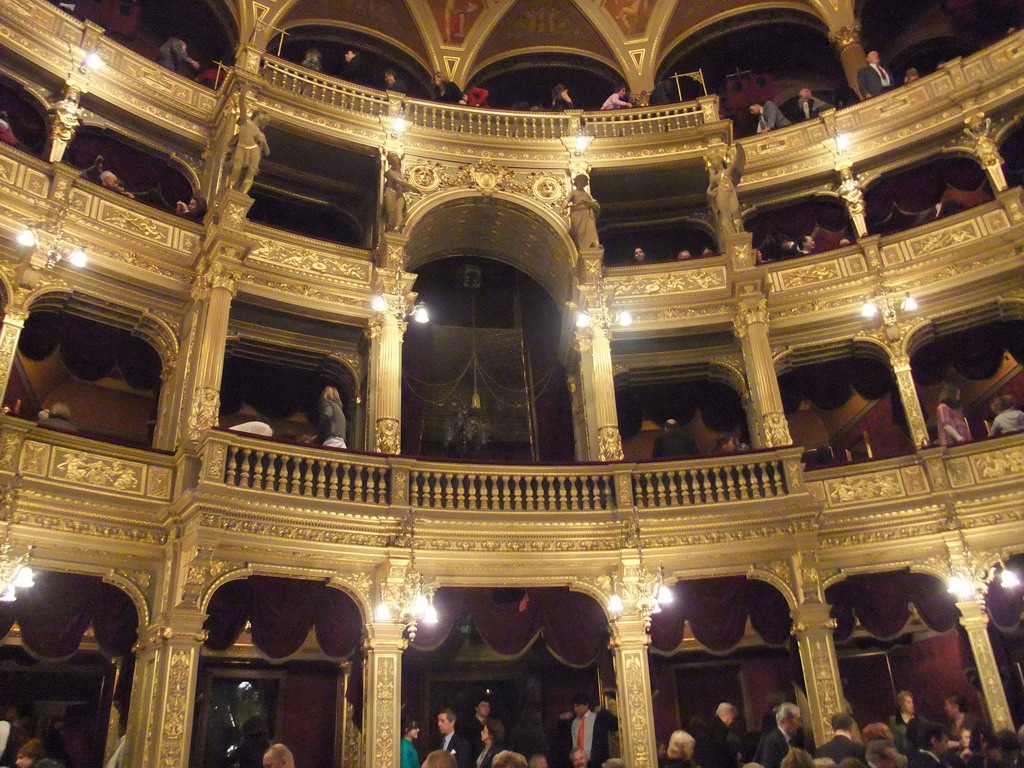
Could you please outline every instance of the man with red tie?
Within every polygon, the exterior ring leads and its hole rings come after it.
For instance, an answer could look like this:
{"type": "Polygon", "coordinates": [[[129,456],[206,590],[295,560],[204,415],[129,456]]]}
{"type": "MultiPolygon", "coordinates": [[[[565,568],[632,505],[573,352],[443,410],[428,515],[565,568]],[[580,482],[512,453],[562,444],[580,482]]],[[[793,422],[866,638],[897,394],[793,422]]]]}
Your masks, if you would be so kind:
{"type": "Polygon", "coordinates": [[[580,750],[585,754],[585,763],[588,768],[600,768],[601,764],[609,758],[609,731],[617,729],[617,720],[606,710],[602,708],[591,709],[590,698],[587,693],[576,693],[573,699],[573,712],[563,714],[563,721],[570,724],[569,732],[573,754],[580,750]]]}
{"type": "Polygon", "coordinates": [[[891,89],[894,85],[889,73],[880,63],[878,51],[870,51],[866,57],[866,65],[859,70],[857,76],[858,89],[862,99],[868,99],[881,94],[891,89]]]}

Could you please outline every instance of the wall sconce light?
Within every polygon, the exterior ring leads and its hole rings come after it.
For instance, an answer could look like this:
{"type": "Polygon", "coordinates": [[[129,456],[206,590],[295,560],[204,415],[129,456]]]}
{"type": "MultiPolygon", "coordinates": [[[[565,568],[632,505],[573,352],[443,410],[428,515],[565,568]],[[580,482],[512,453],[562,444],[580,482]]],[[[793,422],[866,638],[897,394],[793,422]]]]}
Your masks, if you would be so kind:
{"type": "MultiPolygon", "coordinates": [[[[406,316],[411,317],[416,323],[427,323],[430,319],[429,311],[424,302],[419,302],[406,312],[406,316]]],[[[376,312],[385,312],[388,308],[388,303],[386,298],[382,294],[377,294],[372,297],[370,305],[372,310],[376,312]]]]}
{"type": "Polygon", "coordinates": [[[849,135],[837,133],[835,138],[837,149],[840,151],[846,151],[851,145],[851,140],[849,135]]]}
{"type": "Polygon", "coordinates": [[[16,590],[34,587],[34,574],[32,570],[27,564],[31,557],[34,545],[24,554],[16,558],[9,556],[13,546],[10,541],[6,541],[0,549],[0,602],[12,602],[16,600],[16,590]]]}
{"type": "Polygon", "coordinates": [[[427,307],[421,302],[415,305],[409,314],[416,323],[428,323],[430,319],[427,307]]]}
{"type": "MultiPolygon", "coordinates": [[[[634,319],[630,311],[626,310],[617,310],[612,317],[612,322],[621,327],[627,327],[632,325],[634,319]]],[[[586,310],[577,312],[575,324],[577,328],[583,329],[588,328],[592,322],[591,314],[586,310]]]]}
{"type": "Polygon", "coordinates": [[[79,68],[80,72],[84,74],[88,71],[96,71],[102,68],[105,63],[97,51],[92,51],[85,56],[79,68]]]}
{"type": "MultiPolygon", "coordinates": [[[[64,242],[62,235],[59,231],[47,253],[47,258],[45,264],[46,269],[52,268],[64,259],[76,268],[84,268],[89,260],[86,253],[80,246],[72,246],[64,242]]],[[[16,235],[15,240],[19,246],[27,248],[37,248],[40,244],[39,236],[33,228],[27,228],[16,235]]]]}
{"type": "Polygon", "coordinates": [[[578,153],[582,153],[586,152],[595,137],[581,133],[575,137],[575,148],[578,153]]]}
{"type": "Polygon", "coordinates": [[[575,324],[577,328],[583,329],[589,327],[591,323],[591,318],[589,313],[585,311],[581,311],[577,313],[575,324]]]}
{"type": "Polygon", "coordinates": [[[407,130],[409,126],[408,122],[403,115],[396,115],[392,120],[391,124],[392,130],[396,133],[403,133],[407,130]]]}

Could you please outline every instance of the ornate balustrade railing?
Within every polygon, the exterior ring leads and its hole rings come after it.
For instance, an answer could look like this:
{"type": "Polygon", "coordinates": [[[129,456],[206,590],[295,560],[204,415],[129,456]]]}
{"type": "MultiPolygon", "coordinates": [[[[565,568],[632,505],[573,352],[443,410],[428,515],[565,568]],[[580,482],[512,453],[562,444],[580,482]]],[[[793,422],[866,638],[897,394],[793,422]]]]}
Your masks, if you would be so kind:
{"type": "Polygon", "coordinates": [[[359,504],[406,505],[422,509],[492,511],[601,511],[622,507],[661,508],[719,504],[784,497],[794,485],[787,474],[796,471],[798,450],[745,454],[726,459],[696,460],[650,464],[591,464],[558,466],[471,464],[423,461],[299,447],[217,431],[206,436],[203,477],[208,482],[238,488],[359,504]]]}
{"type": "Polygon", "coordinates": [[[263,60],[261,75],[265,81],[277,88],[306,97],[314,101],[336,108],[373,117],[388,115],[388,98],[386,93],[368,90],[341,79],[324,76],[276,57],[266,55],[263,60]]]}

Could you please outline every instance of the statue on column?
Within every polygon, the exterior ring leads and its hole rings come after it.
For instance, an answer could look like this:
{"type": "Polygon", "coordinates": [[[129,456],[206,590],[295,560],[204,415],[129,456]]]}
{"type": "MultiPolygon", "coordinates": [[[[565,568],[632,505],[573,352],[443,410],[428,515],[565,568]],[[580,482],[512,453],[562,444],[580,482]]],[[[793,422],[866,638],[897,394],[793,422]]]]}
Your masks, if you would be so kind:
{"type": "Polygon", "coordinates": [[[996,193],[1005,190],[1007,185],[1002,166],[1003,159],[999,151],[998,146],[991,136],[992,119],[979,112],[965,119],[965,128],[963,132],[966,137],[971,148],[988,174],[996,193]]]}
{"type": "Polygon", "coordinates": [[[258,172],[262,158],[271,153],[263,130],[269,122],[269,117],[259,110],[249,117],[246,104],[246,91],[244,87],[239,94],[239,107],[238,130],[232,141],[233,147],[231,165],[228,176],[228,187],[244,193],[248,192],[258,172]]]}
{"type": "Polygon", "coordinates": [[[570,219],[570,233],[573,240],[579,250],[600,247],[596,225],[596,219],[600,211],[600,205],[586,189],[589,183],[589,177],[584,174],[579,174],[573,179],[574,189],[570,194],[567,203],[570,219]]]}
{"type": "Polygon", "coordinates": [[[402,170],[401,159],[397,153],[391,152],[387,154],[388,169],[384,175],[383,207],[385,228],[386,231],[400,231],[404,228],[406,204],[405,192],[417,192],[416,187],[407,181],[402,170]]]}
{"type": "Polygon", "coordinates": [[[744,232],[737,190],[745,163],[745,152],[742,145],[734,144],[725,152],[716,152],[706,158],[709,180],[707,192],[710,209],[717,223],[721,241],[724,242],[726,237],[744,232]]]}
{"type": "Polygon", "coordinates": [[[61,161],[67,146],[73,138],[77,129],[81,123],[81,116],[82,110],[80,106],[81,90],[77,86],[67,85],[62,98],[54,103],[49,111],[50,117],[50,141],[48,155],[48,162],[57,162],[61,161]]]}
{"type": "Polygon", "coordinates": [[[865,204],[862,183],[853,175],[851,166],[845,165],[838,168],[841,178],[841,182],[837,190],[839,195],[844,201],[859,236],[867,235],[867,230],[865,214],[865,204]]]}

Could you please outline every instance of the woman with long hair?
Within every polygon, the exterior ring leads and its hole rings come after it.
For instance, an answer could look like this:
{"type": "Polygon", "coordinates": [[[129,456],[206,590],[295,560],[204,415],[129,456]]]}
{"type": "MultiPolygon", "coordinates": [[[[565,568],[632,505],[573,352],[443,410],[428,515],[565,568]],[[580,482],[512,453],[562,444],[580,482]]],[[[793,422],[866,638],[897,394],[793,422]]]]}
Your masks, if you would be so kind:
{"type": "Polygon", "coordinates": [[[322,390],[318,406],[318,427],[317,440],[323,447],[347,448],[346,439],[347,423],[338,389],[333,386],[327,386],[322,390]]]}
{"type": "Polygon", "coordinates": [[[505,729],[503,723],[496,718],[488,718],[485,722],[481,734],[481,740],[484,746],[477,759],[476,764],[477,768],[491,768],[495,756],[504,749],[503,744],[505,737],[505,729]]]}
{"type": "Polygon", "coordinates": [[[939,444],[945,446],[952,446],[972,440],[969,424],[961,408],[960,389],[955,384],[945,383],[941,391],[937,411],[937,427],[939,444]]]}
{"type": "Polygon", "coordinates": [[[419,768],[420,764],[418,753],[413,743],[418,738],[420,730],[418,721],[411,720],[406,722],[403,728],[403,737],[401,745],[401,757],[400,768],[419,768]]]}

